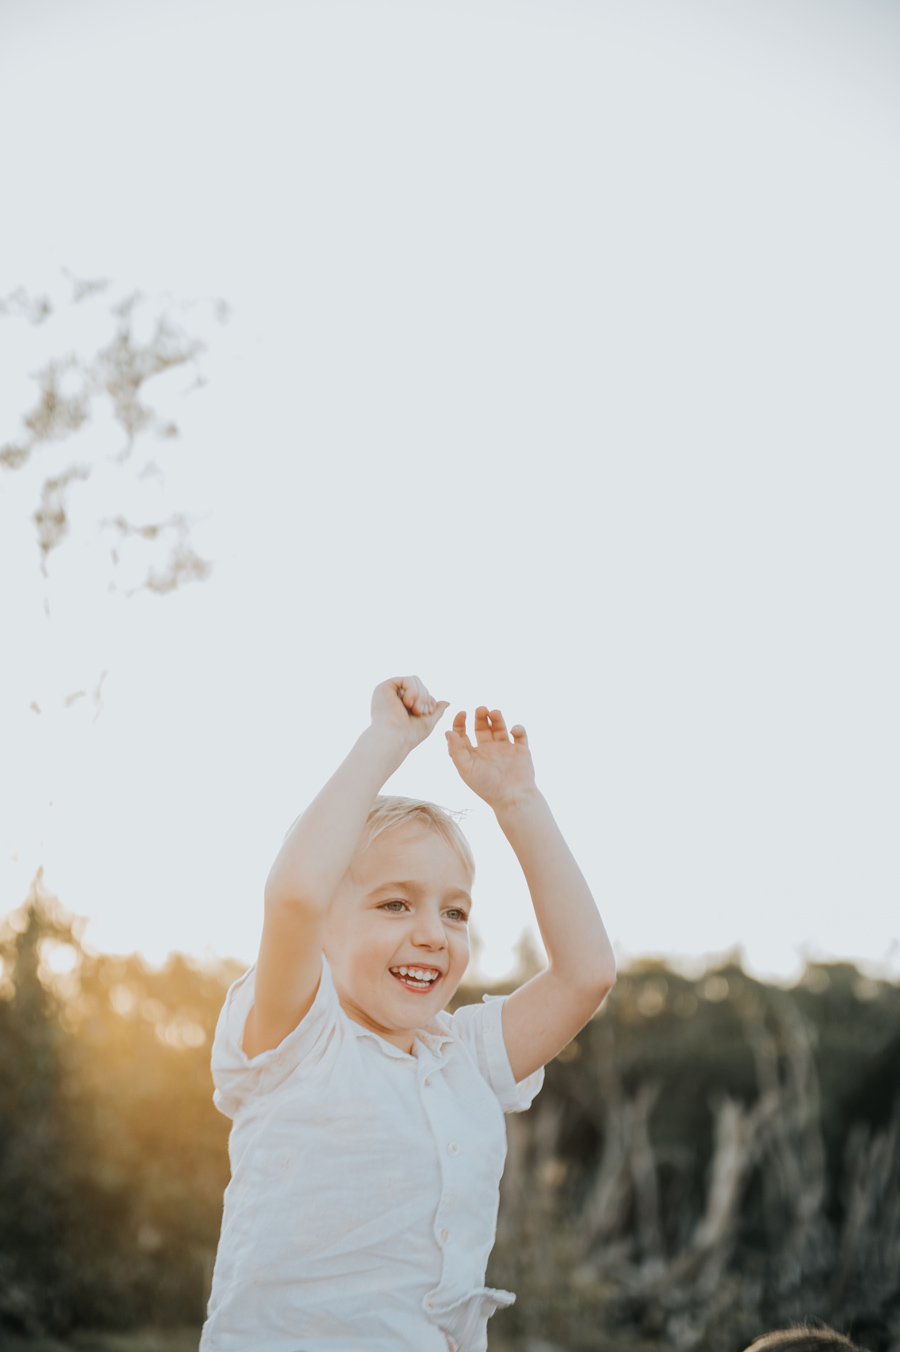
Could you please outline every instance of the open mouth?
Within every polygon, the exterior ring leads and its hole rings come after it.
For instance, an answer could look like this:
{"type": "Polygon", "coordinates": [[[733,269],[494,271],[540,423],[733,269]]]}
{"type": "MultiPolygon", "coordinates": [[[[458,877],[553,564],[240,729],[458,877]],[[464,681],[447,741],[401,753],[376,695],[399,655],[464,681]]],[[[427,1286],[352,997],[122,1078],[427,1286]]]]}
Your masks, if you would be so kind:
{"type": "Polygon", "coordinates": [[[400,966],[389,969],[392,976],[408,989],[422,992],[430,990],[440,978],[442,974],[440,970],[435,968],[414,966],[400,966]]]}

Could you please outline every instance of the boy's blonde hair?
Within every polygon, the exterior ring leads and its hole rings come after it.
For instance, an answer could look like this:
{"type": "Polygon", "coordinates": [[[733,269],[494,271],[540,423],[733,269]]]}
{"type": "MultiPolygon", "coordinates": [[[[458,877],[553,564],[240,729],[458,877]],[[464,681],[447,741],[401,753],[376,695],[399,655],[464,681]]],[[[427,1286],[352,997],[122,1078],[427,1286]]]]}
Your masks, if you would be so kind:
{"type": "Polygon", "coordinates": [[[383,832],[410,823],[416,823],[436,832],[454,851],[468,872],[470,881],[474,881],[475,863],[471,849],[458,823],[456,814],[429,801],[393,795],[378,795],[368,814],[357,848],[364,850],[383,832]]]}

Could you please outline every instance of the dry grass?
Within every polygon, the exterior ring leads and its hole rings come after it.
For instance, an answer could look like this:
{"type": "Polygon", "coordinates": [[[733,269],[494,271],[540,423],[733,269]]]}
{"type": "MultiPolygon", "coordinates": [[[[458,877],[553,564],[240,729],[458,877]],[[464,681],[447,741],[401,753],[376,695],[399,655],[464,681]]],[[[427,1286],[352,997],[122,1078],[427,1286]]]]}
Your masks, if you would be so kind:
{"type": "Polygon", "coordinates": [[[36,1340],[19,1338],[5,1333],[0,1333],[0,1344],[4,1352],[197,1352],[200,1334],[200,1329],[192,1327],[172,1330],[146,1330],[128,1333],[90,1332],[80,1332],[65,1341],[49,1338],[36,1340]]]}

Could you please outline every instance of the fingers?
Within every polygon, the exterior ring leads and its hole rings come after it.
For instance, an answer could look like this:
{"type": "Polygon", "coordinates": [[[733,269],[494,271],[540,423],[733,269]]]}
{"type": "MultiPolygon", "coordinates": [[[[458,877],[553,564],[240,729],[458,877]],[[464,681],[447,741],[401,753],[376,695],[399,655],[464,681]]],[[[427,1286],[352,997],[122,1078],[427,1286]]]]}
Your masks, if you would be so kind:
{"type": "Polygon", "coordinates": [[[446,732],[445,736],[447,740],[449,755],[457,766],[470,759],[473,750],[467,737],[461,736],[455,729],[446,732]]]}
{"type": "MultiPolygon", "coordinates": [[[[434,700],[419,677],[412,675],[401,678],[394,678],[392,682],[399,696],[409,713],[422,717],[430,716],[438,712],[438,702],[434,700]]],[[[441,702],[440,712],[449,707],[447,702],[441,702]]]]}
{"type": "Polygon", "coordinates": [[[490,712],[489,717],[494,740],[508,740],[508,734],[506,725],[501,712],[498,708],[490,712]]]}
{"type": "Polygon", "coordinates": [[[461,711],[454,717],[453,726],[453,732],[458,742],[469,751],[473,750],[472,745],[466,730],[466,715],[465,711],[461,711]]]}
{"type": "MultiPolygon", "coordinates": [[[[394,678],[385,684],[392,687],[410,715],[425,719],[433,727],[449,706],[448,701],[435,701],[420,677],[410,675],[394,678]]],[[[510,741],[526,749],[528,745],[525,730],[520,724],[508,731],[501,709],[490,710],[484,705],[476,707],[474,719],[475,740],[478,745],[500,742],[508,745],[510,741]]],[[[446,734],[451,757],[455,757],[465,751],[471,755],[475,750],[467,732],[465,711],[459,711],[454,718],[452,732],[446,734]]]]}
{"type": "Polygon", "coordinates": [[[494,741],[509,741],[509,736],[503,716],[499,708],[489,712],[486,706],[478,706],[475,712],[475,731],[476,739],[479,745],[494,741]]]}

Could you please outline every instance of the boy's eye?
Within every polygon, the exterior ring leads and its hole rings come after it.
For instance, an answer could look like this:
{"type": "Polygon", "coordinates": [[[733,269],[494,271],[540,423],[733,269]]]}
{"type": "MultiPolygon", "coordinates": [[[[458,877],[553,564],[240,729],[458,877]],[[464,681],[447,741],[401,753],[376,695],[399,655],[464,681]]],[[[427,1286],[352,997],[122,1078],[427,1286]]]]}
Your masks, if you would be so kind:
{"type": "Polygon", "coordinates": [[[459,908],[451,908],[446,914],[451,920],[458,921],[467,922],[468,917],[466,912],[459,908]]]}
{"type": "Polygon", "coordinates": [[[398,913],[406,907],[406,902],[396,899],[382,904],[381,908],[390,911],[394,913],[398,913]]]}

